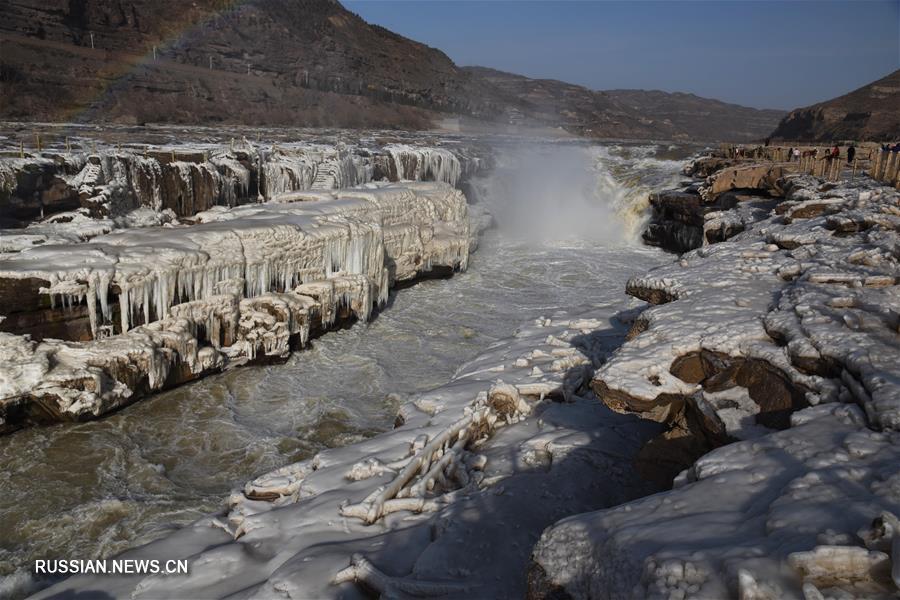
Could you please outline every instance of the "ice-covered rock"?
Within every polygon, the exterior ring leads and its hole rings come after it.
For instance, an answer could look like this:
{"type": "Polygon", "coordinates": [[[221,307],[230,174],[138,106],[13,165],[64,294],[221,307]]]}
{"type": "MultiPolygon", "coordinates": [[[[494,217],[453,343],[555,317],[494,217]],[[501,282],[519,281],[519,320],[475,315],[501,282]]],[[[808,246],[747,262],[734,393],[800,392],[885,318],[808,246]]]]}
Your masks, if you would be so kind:
{"type": "MultiPolygon", "coordinates": [[[[121,230],[80,244],[35,246],[0,257],[0,281],[7,292],[0,294],[0,329],[30,336],[41,343],[24,343],[16,336],[4,336],[0,348],[0,381],[14,382],[21,370],[47,369],[25,389],[20,382],[0,387],[0,398],[27,398],[33,418],[78,419],[98,416],[131,400],[134,396],[262,356],[279,357],[307,341],[311,328],[328,328],[339,317],[353,315],[366,321],[375,307],[385,304],[391,284],[437,268],[466,269],[469,251],[470,233],[465,197],[445,183],[412,183],[402,184],[371,184],[364,188],[283,195],[275,202],[198,213],[195,226],[121,230]],[[30,359],[38,366],[23,366],[30,359]]],[[[22,421],[20,408],[16,415],[6,415],[7,420],[22,421]]]]}
{"type": "Polygon", "coordinates": [[[638,462],[675,475],[674,490],[611,509],[568,518],[547,529],[534,553],[529,589],[534,597],[613,598],[892,598],[898,593],[894,526],[900,499],[896,466],[900,457],[900,369],[898,232],[900,193],[866,179],[827,185],[807,176],[789,176],[777,182],[785,198],[764,214],[711,213],[708,222],[718,230],[739,222],[741,231],[726,240],[686,253],[679,260],[628,281],[629,293],[654,304],[637,317],[627,340],[595,373],[592,387],[609,407],[668,424],[667,431],[640,450],[638,462]]]}
{"type": "MultiPolygon", "coordinates": [[[[875,428],[900,429],[900,374],[895,357],[899,355],[897,286],[900,276],[897,254],[898,232],[894,223],[874,220],[863,231],[839,232],[829,224],[848,215],[892,215],[900,209],[900,192],[864,180],[841,184],[821,193],[815,186],[810,193],[829,198],[827,213],[805,218],[797,215],[789,221],[775,211],[731,239],[684,254],[680,260],[628,281],[628,292],[655,305],[640,316],[641,332],[624,345],[595,375],[595,391],[610,405],[621,410],[638,411],[663,422],[689,397],[700,393],[720,412],[734,404],[710,396],[736,386],[746,389],[758,410],[751,411],[757,424],[785,428],[788,415],[799,408],[824,402],[852,399],[865,409],[875,428]]],[[[813,184],[806,178],[790,182],[789,200],[813,184]]]]}
{"type": "Polygon", "coordinates": [[[900,458],[900,438],[896,432],[878,433],[868,429],[863,413],[853,405],[831,404],[807,409],[794,415],[794,425],[789,430],[719,448],[702,458],[676,481],[676,489],[611,509],[564,519],[546,531],[534,552],[534,572],[540,575],[533,589],[563,589],[571,598],[796,598],[827,597],[894,598],[898,590],[890,575],[890,558],[886,552],[866,549],[856,532],[867,527],[882,511],[896,511],[900,505],[900,481],[896,467],[900,458]]]}

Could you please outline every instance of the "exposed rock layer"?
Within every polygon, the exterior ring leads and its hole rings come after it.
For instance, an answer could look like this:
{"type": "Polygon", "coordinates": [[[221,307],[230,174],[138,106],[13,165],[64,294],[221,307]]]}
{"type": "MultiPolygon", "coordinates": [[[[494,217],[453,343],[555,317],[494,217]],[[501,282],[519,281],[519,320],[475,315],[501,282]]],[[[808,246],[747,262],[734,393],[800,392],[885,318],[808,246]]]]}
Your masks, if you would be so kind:
{"type": "Polygon", "coordinates": [[[807,107],[795,109],[782,120],[770,136],[779,139],[813,141],[868,140],[883,142],[900,139],[900,69],[881,79],[837,98],[807,107]]]}

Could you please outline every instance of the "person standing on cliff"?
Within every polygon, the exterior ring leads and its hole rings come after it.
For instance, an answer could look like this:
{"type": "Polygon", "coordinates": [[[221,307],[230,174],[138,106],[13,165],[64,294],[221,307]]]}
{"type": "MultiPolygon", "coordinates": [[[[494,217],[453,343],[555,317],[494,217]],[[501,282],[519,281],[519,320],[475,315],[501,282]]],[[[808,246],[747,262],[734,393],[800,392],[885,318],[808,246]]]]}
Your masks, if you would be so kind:
{"type": "Polygon", "coordinates": [[[831,158],[834,159],[839,159],[840,157],[840,149],[838,145],[835,145],[832,149],[831,154],[831,158]]]}
{"type": "Polygon", "coordinates": [[[855,156],[856,150],[855,145],[851,144],[848,148],[847,153],[847,164],[851,164],[853,161],[855,156]]]}

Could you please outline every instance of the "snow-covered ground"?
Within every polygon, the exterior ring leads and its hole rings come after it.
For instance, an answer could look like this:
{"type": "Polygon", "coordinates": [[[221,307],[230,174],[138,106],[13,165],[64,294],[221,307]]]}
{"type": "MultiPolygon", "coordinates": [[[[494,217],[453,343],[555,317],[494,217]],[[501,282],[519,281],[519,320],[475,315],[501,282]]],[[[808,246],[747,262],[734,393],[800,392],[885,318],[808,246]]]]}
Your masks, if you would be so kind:
{"type": "MultiPolygon", "coordinates": [[[[541,580],[533,586],[538,596],[562,589],[574,598],[594,598],[895,598],[900,586],[900,448],[900,310],[898,252],[900,221],[900,192],[863,178],[834,185],[806,177],[790,176],[779,184],[786,191],[784,202],[759,221],[745,220],[746,230],[727,241],[696,250],[627,283],[632,294],[660,304],[643,312],[633,335],[594,375],[594,389],[611,408],[672,424],[692,412],[703,433],[726,441],[744,439],[708,453],[676,478],[674,490],[608,510],[568,518],[545,532],[533,558],[541,580]]],[[[709,213],[708,224],[720,220],[723,214],[709,213]]]]}

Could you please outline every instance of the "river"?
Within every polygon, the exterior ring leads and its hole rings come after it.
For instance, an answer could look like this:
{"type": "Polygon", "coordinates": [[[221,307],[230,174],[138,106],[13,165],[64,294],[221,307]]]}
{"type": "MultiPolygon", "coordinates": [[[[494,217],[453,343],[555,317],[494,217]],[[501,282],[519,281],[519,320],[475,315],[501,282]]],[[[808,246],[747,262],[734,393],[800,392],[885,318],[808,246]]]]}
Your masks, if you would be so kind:
{"type": "Polygon", "coordinates": [[[628,303],[623,287],[628,277],[671,259],[662,252],[639,245],[638,236],[649,190],[677,183],[681,160],[696,148],[678,146],[549,144],[499,149],[499,165],[492,176],[475,183],[480,200],[496,218],[499,227],[486,233],[466,272],[444,279],[427,280],[392,294],[389,305],[369,323],[326,334],[282,364],[237,369],[150,397],[96,422],[35,427],[0,438],[0,490],[0,596],[31,588],[30,573],[35,558],[104,558],[162,536],[204,514],[221,509],[230,491],[258,474],[310,456],[325,447],[344,445],[391,428],[398,406],[410,396],[445,383],[459,366],[491,344],[511,335],[519,325],[556,309],[588,304],[628,303]]]}

